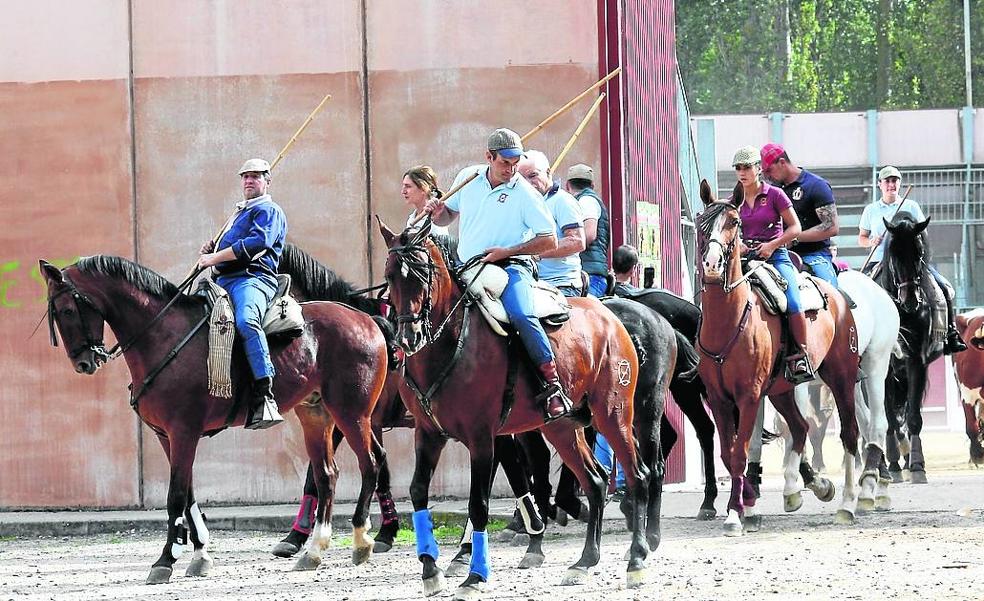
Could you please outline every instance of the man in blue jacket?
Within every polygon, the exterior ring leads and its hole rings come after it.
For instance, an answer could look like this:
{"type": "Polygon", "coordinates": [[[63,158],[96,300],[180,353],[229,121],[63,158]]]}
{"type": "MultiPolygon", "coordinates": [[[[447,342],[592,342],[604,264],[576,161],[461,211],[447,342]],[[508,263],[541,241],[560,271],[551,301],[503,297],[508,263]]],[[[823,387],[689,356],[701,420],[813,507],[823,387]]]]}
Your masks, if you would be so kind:
{"type": "Polygon", "coordinates": [[[270,427],[282,421],[272,391],[274,371],[266,338],[262,328],[262,320],[277,288],[277,271],[287,232],[287,221],[284,213],[267,192],[270,182],[270,164],[262,159],[250,159],[245,162],[239,172],[244,200],[236,205],[237,211],[230,219],[215,245],[211,240],[202,245],[198,268],[214,268],[216,283],[228,291],[233,306],[237,331],[242,339],[251,371],[254,379],[246,424],[246,429],[261,429],[270,427]]]}

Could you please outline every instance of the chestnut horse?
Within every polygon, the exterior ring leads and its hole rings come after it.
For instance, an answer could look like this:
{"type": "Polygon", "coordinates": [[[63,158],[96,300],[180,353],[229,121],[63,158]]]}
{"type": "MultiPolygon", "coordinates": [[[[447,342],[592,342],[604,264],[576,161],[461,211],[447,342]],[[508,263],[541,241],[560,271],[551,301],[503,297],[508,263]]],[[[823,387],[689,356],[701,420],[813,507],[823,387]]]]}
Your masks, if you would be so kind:
{"type": "MultiPolygon", "coordinates": [[[[61,271],[43,260],[40,269],[47,283],[52,342],[56,343],[54,325],[58,328],[71,362],[78,373],[92,374],[114,354],[106,352],[103,341],[104,324],[108,324],[118,340],[132,378],[131,404],[143,422],[155,431],[170,463],[167,540],[147,579],[148,584],[167,583],[190,534],[195,553],[186,575],[205,576],[213,564],[207,549],[209,535],[192,489],[193,464],[199,439],[233,425],[244,425],[247,405],[209,395],[206,376],[207,328],[202,326],[208,314],[201,298],[183,295],[177,287],[149,269],[119,257],[97,256],[85,258],[61,271]]],[[[276,369],[275,394],[280,409],[286,412],[316,393],[357,456],[363,480],[353,519],[353,563],[362,563],[370,557],[373,541],[367,534],[369,502],[376,483],[379,462],[384,452],[371,431],[371,415],[386,379],[387,357],[384,335],[369,316],[337,303],[315,302],[302,304],[305,323],[302,334],[294,339],[271,339],[271,357],[276,369]]],[[[315,470],[319,499],[315,527],[307,552],[307,561],[318,561],[330,538],[330,499],[337,474],[331,447],[326,444],[324,429],[304,429],[306,450],[315,470]]],[[[247,371],[243,359],[234,362],[233,375],[247,371]]],[[[238,398],[249,393],[238,389],[238,398]]]]}
{"type": "MultiPolygon", "coordinates": [[[[701,269],[703,286],[702,319],[698,345],[703,355],[699,368],[719,433],[722,459],[731,476],[732,489],[723,534],[737,537],[743,533],[742,519],[747,517],[749,530],[758,530],[762,517],[755,512],[755,493],[744,475],[750,439],[762,399],[767,394],[788,425],[793,439],[793,456],[785,471],[784,499],[787,512],[797,509],[801,503],[796,463],[805,484],[826,502],[834,497],[834,486],[825,479],[818,479],[809,464],[802,459],[808,428],[794,401],[793,385],[776,372],[782,361],[782,317],[769,314],[742,276],[740,251],[741,227],[739,208],[745,197],[741,184],[736,185],[732,201],[716,201],[705,179],[700,190],[706,209],[698,218],[698,239],[702,255],[701,269]]],[[[855,458],[858,451],[858,429],[855,417],[854,399],[859,362],[855,324],[844,297],[825,282],[820,283],[827,305],[811,318],[808,344],[811,364],[817,367],[818,376],[833,390],[842,426],[841,437],[845,452],[845,479],[843,501],[835,519],[840,523],[852,522],[856,508],[855,458]]]]}
{"type": "Polygon", "coordinates": [[[396,235],[380,221],[379,227],[389,251],[384,273],[397,314],[397,339],[407,354],[404,380],[419,393],[416,401],[406,386],[403,390],[416,419],[415,440],[416,463],[411,488],[418,556],[423,565],[422,575],[425,594],[432,595],[443,589],[443,574],[436,564],[438,552],[428,508],[430,480],[449,436],[466,445],[472,458],[469,516],[474,528],[470,573],[456,591],[456,598],[479,597],[490,575],[486,533],[495,435],[540,429],[573,471],[589,500],[589,520],[582,557],[568,569],[562,584],[584,583],[591,568],[599,562],[605,474],[585,442],[582,426],[589,420],[610,442],[625,470],[629,493],[633,502],[634,516],[627,575],[628,587],[641,586],[649,547],[645,533],[649,513],[649,467],[639,460],[633,429],[633,401],[639,368],[637,353],[626,330],[611,311],[592,298],[569,299],[572,307],[569,321],[548,333],[556,354],[560,379],[575,404],[573,416],[545,424],[543,403],[535,398],[540,391],[531,368],[520,359],[515,378],[507,376],[510,359],[506,339],[496,335],[465,296],[446,249],[439,248],[429,236],[429,220],[418,230],[410,229],[396,235]]]}
{"type": "Polygon", "coordinates": [[[969,440],[969,461],[971,465],[979,466],[984,465],[984,309],[976,309],[969,312],[957,315],[955,321],[961,337],[968,344],[968,350],[953,355],[954,374],[961,396],[965,419],[966,433],[969,440]]]}

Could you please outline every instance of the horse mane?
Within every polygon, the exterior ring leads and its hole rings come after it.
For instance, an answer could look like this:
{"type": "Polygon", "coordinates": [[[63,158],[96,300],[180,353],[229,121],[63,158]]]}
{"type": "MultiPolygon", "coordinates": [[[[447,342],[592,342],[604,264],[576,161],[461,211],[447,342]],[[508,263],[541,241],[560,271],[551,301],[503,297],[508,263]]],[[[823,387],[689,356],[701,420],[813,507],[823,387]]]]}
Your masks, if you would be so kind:
{"type": "Polygon", "coordinates": [[[340,302],[367,313],[379,314],[379,305],[376,300],[356,294],[357,290],[354,285],[340,277],[338,274],[292,243],[287,243],[284,248],[277,272],[290,275],[293,284],[297,286],[309,300],[323,300],[340,302]]]}
{"type": "Polygon", "coordinates": [[[430,237],[442,252],[445,256],[446,260],[448,258],[454,257],[457,251],[458,239],[450,234],[431,234],[430,237]]]}
{"type": "Polygon", "coordinates": [[[82,273],[96,273],[123,280],[138,290],[161,299],[168,300],[179,294],[177,286],[162,276],[148,268],[119,256],[98,255],[82,258],[75,264],[82,273]]]}
{"type": "Polygon", "coordinates": [[[726,201],[716,201],[707,205],[704,211],[696,216],[695,225],[698,231],[706,238],[710,236],[713,225],[721,214],[729,208],[735,208],[732,204],[726,201]]]}

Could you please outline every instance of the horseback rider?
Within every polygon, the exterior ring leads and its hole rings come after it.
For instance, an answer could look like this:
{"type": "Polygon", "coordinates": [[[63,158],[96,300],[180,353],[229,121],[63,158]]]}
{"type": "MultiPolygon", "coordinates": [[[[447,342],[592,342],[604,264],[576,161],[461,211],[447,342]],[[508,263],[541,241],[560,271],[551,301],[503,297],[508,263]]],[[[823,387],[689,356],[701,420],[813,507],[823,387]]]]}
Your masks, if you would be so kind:
{"type": "Polygon", "coordinates": [[[834,287],[838,287],[837,272],[830,249],[832,237],[838,234],[839,226],[837,211],[832,189],[827,181],[793,163],[782,145],[771,143],[761,149],[761,172],[770,180],[779,185],[790,200],[803,229],[792,243],[790,250],[798,253],[813,275],[826,281],[834,287]]]}
{"type": "Polygon", "coordinates": [[[579,254],[585,247],[585,242],[582,215],[576,199],[567,192],[561,189],[559,182],[553,181],[549,161],[544,153],[536,150],[530,150],[525,152],[518,166],[520,174],[541,194],[557,225],[558,245],[556,249],[542,253],[534,257],[538,267],[539,279],[555,286],[567,297],[578,297],[582,295],[581,261],[579,254]]]}
{"type": "Polygon", "coordinates": [[[246,429],[264,429],[283,421],[272,392],[274,371],[266,338],[262,328],[262,320],[277,290],[277,271],[287,231],[287,221],[284,213],[267,192],[270,184],[270,165],[266,160],[256,158],[247,160],[239,171],[244,200],[236,204],[236,212],[229,220],[217,243],[211,240],[203,244],[197,266],[201,268],[214,268],[215,282],[227,291],[232,302],[237,330],[242,339],[253,378],[246,424],[246,429]]]}
{"type": "Polygon", "coordinates": [[[800,223],[789,199],[781,189],[761,181],[760,150],[753,146],[747,146],[737,149],[732,162],[744,191],[744,200],[739,210],[742,226],[742,256],[749,252],[775,267],[786,281],[787,314],[791,332],[799,351],[786,358],[790,367],[791,379],[798,383],[812,380],[814,375],[807,351],[808,336],[806,319],[801,310],[797,280],[797,272],[784,245],[794,242],[801,231],[800,223]]]}
{"type": "MultiPolygon", "coordinates": [[[[923,222],[926,218],[918,203],[909,198],[901,199],[897,193],[901,187],[901,173],[895,166],[886,166],[878,173],[879,187],[883,193],[881,199],[866,206],[863,211],[859,224],[859,245],[867,248],[876,247],[864,271],[866,275],[876,274],[876,269],[881,262],[890,236],[885,225],[885,221],[891,222],[892,218],[900,211],[908,212],[916,222],[923,222]]],[[[947,332],[944,344],[944,354],[950,354],[961,352],[968,349],[955,326],[954,290],[951,284],[931,265],[927,264],[927,268],[943,292],[947,308],[947,332]]]]}
{"type": "MultiPolygon", "coordinates": [[[[488,138],[484,175],[474,179],[446,202],[435,198],[428,201],[426,210],[431,212],[433,222],[439,225],[448,225],[460,215],[458,260],[466,261],[476,256],[482,256],[482,262],[499,264],[508,273],[508,282],[501,295],[502,303],[511,322],[547,384],[537,398],[545,403],[545,419],[549,421],[565,416],[571,409],[572,403],[561,387],[554,354],[544,330],[534,312],[532,289],[534,275],[531,257],[557,248],[556,226],[539,192],[517,173],[517,165],[523,153],[522,139],[510,129],[496,129],[488,138]]],[[[456,177],[455,186],[474,171],[467,169],[456,177]]]]}
{"type": "Polygon", "coordinates": [[[608,255],[610,236],[609,215],[601,198],[593,188],[594,173],[591,167],[585,164],[576,164],[569,168],[564,189],[577,199],[583,215],[586,248],[580,254],[582,269],[589,277],[589,293],[596,297],[604,296],[607,288],[608,268],[608,255]]]}

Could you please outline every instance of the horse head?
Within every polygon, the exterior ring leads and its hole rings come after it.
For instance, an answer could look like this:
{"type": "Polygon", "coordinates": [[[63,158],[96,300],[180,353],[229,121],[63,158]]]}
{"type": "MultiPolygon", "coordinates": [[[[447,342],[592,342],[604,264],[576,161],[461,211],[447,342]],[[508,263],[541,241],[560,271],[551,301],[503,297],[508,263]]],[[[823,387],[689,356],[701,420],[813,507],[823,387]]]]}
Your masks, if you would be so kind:
{"type": "Polygon", "coordinates": [[[896,214],[890,222],[882,218],[887,230],[891,235],[885,254],[886,267],[883,271],[883,287],[890,291],[894,291],[896,303],[904,313],[915,313],[925,303],[924,276],[928,259],[928,244],[925,231],[930,221],[929,217],[920,223],[909,213],[904,211],[896,214]]]}
{"type": "Polygon", "coordinates": [[[741,239],[741,222],[738,208],[744,200],[744,192],[740,183],[735,187],[732,199],[723,201],[716,200],[707,181],[701,181],[700,194],[706,208],[697,218],[698,242],[702,258],[700,265],[704,283],[722,283],[726,276],[726,270],[741,239]]]}
{"type": "Polygon", "coordinates": [[[55,326],[61,335],[67,354],[77,373],[92,374],[106,361],[107,355],[103,341],[104,317],[92,300],[83,294],[66,272],[75,271],[71,266],[64,271],[43,260],[40,260],[40,272],[46,281],[48,304],[47,315],[51,344],[58,347],[58,343],[55,326]]]}
{"type": "Polygon", "coordinates": [[[439,263],[447,266],[440,250],[430,238],[430,219],[426,220],[421,228],[411,227],[396,235],[377,217],[378,225],[388,249],[384,276],[390,292],[390,302],[397,314],[397,341],[408,356],[415,354],[434,339],[432,332],[431,313],[436,304],[449,302],[444,298],[434,298],[440,289],[449,291],[450,287],[440,287],[435,278],[439,263]]]}

